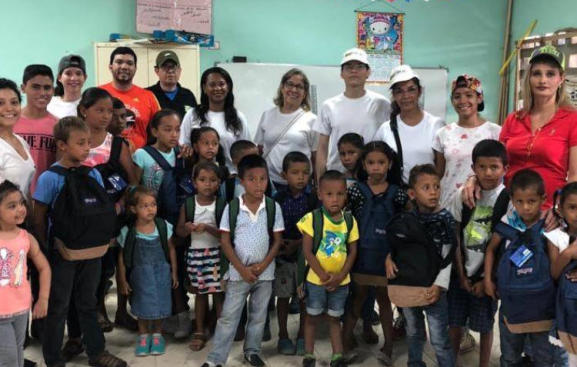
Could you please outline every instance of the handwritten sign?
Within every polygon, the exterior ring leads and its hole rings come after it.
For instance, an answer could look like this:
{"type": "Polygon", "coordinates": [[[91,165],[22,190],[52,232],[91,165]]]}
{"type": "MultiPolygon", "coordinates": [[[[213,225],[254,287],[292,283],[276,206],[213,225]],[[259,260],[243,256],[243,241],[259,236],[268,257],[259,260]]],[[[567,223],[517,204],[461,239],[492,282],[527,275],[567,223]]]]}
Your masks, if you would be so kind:
{"type": "Polygon", "coordinates": [[[208,34],[212,34],[212,0],[137,0],[137,31],[143,33],[153,33],[154,30],[165,30],[172,29],[180,31],[208,34]]]}

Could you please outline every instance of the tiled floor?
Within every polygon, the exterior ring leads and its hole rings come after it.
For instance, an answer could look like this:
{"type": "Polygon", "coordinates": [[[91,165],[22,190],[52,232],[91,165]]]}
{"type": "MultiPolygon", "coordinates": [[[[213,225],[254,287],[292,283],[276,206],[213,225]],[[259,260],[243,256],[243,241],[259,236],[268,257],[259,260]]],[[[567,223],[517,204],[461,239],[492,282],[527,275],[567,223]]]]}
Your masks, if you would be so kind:
{"type": "MultiPolygon", "coordinates": [[[[193,352],[188,349],[188,342],[181,341],[177,342],[167,337],[167,352],[164,356],[152,357],[135,357],[133,353],[136,335],[123,329],[115,329],[113,332],[106,334],[107,349],[111,352],[128,361],[129,366],[156,367],[198,367],[203,363],[211,347],[210,341],[205,349],[199,352],[193,352]]],[[[291,356],[281,356],[276,353],[276,317],[272,316],[271,321],[273,340],[263,343],[263,356],[268,366],[301,366],[301,357],[291,356]]],[[[318,337],[316,345],[317,366],[328,367],[331,353],[330,343],[328,337],[328,329],[321,328],[317,333],[318,337]]],[[[381,365],[374,356],[380,346],[371,346],[364,344],[359,336],[360,349],[362,360],[357,366],[370,367],[376,367],[381,365]]],[[[407,345],[405,341],[395,342],[393,359],[395,367],[406,366],[407,354],[407,345]]],[[[230,354],[227,366],[243,366],[242,349],[242,342],[233,343],[233,348],[230,354]]],[[[478,365],[478,355],[479,351],[478,344],[475,350],[463,356],[459,361],[459,365],[463,367],[473,367],[478,365]]],[[[38,362],[42,361],[40,344],[34,343],[24,351],[26,357],[38,362]]],[[[498,359],[500,352],[497,329],[495,329],[495,341],[493,347],[493,356],[491,366],[499,366],[498,359]]],[[[426,345],[424,362],[429,366],[436,366],[435,357],[430,345],[426,345]]],[[[298,326],[298,315],[290,315],[289,320],[289,331],[295,337],[298,326]]],[[[88,361],[86,355],[82,355],[66,366],[70,367],[88,366],[88,361]]],[[[110,296],[107,301],[110,315],[114,315],[113,309],[116,303],[115,297],[110,296]]],[[[379,335],[382,343],[382,331],[378,330],[379,335]]],[[[46,366],[41,362],[38,366],[46,366]]],[[[358,336],[361,330],[356,330],[358,336]]]]}

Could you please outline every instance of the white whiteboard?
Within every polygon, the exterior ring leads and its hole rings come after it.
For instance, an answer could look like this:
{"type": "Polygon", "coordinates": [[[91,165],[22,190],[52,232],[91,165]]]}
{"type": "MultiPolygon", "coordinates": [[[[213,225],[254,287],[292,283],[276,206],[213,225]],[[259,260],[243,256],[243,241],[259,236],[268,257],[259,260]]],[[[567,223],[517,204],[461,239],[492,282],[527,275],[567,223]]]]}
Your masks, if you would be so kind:
{"type": "MultiPolygon", "coordinates": [[[[340,76],[340,66],[324,66],[254,63],[218,63],[219,66],[227,70],[231,75],[234,85],[235,106],[240,111],[244,113],[247,118],[251,135],[255,133],[261,116],[264,111],[274,106],[273,101],[283,74],[290,69],[294,67],[301,69],[307,76],[311,85],[311,110],[317,115],[323,101],[344,91],[344,83],[340,76]]],[[[424,88],[423,96],[421,103],[427,111],[445,120],[448,91],[448,74],[446,69],[440,68],[414,68],[420,79],[424,88]]],[[[389,84],[373,85],[367,84],[367,88],[384,95],[390,99],[389,84]]]]}

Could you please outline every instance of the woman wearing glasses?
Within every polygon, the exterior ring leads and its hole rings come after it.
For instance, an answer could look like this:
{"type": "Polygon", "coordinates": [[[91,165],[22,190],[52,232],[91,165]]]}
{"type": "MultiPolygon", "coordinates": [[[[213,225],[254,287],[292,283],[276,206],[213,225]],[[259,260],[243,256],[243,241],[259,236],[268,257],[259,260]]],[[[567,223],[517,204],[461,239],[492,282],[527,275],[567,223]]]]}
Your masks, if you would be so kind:
{"type": "Polygon", "coordinates": [[[318,135],[312,128],[313,124],[317,117],[310,111],[309,90],[309,80],[301,70],[293,68],[285,73],[281,80],[276,97],[274,99],[275,107],[263,113],[255,136],[255,140],[263,154],[268,164],[269,174],[277,190],[285,189],[288,182],[282,177],[283,167],[283,160],[287,153],[295,151],[302,152],[314,162],[314,155],[316,151],[318,140],[318,135]]]}

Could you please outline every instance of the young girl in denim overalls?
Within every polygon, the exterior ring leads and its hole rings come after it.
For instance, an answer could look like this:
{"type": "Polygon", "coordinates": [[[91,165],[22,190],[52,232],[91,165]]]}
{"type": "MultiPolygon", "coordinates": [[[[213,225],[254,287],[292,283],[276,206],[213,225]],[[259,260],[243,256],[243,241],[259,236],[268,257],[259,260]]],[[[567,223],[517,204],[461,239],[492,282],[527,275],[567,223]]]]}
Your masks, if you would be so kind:
{"type": "Polygon", "coordinates": [[[159,355],[165,353],[165,342],[161,333],[163,320],[171,315],[172,308],[171,299],[171,287],[175,289],[178,285],[176,258],[174,246],[171,240],[172,232],[172,226],[164,220],[156,218],[157,207],[155,194],[150,189],[140,186],[130,190],[126,204],[127,209],[132,216],[128,226],[123,227],[117,240],[121,248],[118,260],[119,284],[122,294],[130,295],[131,312],[138,318],[139,337],[135,351],[136,356],[159,355]]]}

